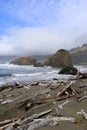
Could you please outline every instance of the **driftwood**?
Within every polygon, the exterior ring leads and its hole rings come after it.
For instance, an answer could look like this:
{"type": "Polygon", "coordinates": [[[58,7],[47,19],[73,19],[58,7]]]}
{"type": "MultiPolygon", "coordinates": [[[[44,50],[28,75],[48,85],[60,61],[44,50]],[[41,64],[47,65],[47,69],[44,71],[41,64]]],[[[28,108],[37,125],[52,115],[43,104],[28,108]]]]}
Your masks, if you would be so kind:
{"type": "Polygon", "coordinates": [[[14,118],[0,122],[0,127],[5,125],[16,121],[20,119],[21,118],[14,118]]]}
{"type": "Polygon", "coordinates": [[[84,91],[84,95],[78,99],[78,101],[82,101],[83,99],[87,99],[87,91],[84,91]]]}
{"type": "MultiPolygon", "coordinates": [[[[12,122],[1,127],[0,126],[0,130],[13,130],[15,128],[18,130],[24,130],[26,127],[26,130],[34,130],[36,128],[47,125],[52,126],[53,126],[57,125],[59,121],[69,121],[73,123],[76,122],[74,117],[45,117],[47,118],[42,118],[38,119],[34,118],[36,119],[32,118],[31,122],[29,117],[29,119],[27,118],[26,118],[22,121],[18,120],[12,123],[12,122]]],[[[43,113],[46,114],[46,112],[43,113]]]]}
{"type": "Polygon", "coordinates": [[[78,93],[73,89],[72,90],[71,86],[74,82],[75,81],[71,82],[69,83],[71,84],[69,84],[62,90],[56,95],[58,96],[52,96],[49,94],[47,93],[49,93],[49,89],[42,91],[44,92],[41,91],[32,95],[31,98],[24,101],[19,104],[18,107],[20,108],[24,106],[25,107],[25,111],[26,110],[28,110],[30,108],[33,106],[35,106],[35,105],[44,103],[54,101],[58,101],[66,99],[75,95],[76,94],[78,93]],[[45,94],[46,96],[47,97],[43,97],[40,95],[45,94]],[[28,105],[30,107],[27,107],[28,105]],[[27,108],[29,108],[27,109],[26,108],[27,108]]]}
{"type": "Polygon", "coordinates": [[[9,99],[1,101],[0,104],[2,104],[2,105],[10,103],[22,97],[23,96],[18,96],[20,97],[17,97],[13,99],[9,99]]]}
{"type": "Polygon", "coordinates": [[[73,89],[71,87],[72,84],[76,82],[74,81],[73,81],[69,83],[64,89],[59,92],[58,92],[57,96],[60,96],[65,94],[69,95],[67,94],[72,95],[76,93],[75,89],[73,92],[73,89]]]}
{"type": "Polygon", "coordinates": [[[48,117],[50,118],[46,117],[48,118],[36,119],[32,122],[27,125],[29,125],[28,130],[34,130],[36,128],[47,125],[52,125],[50,126],[54,125],[53,126],[58,124],[59,121],[69,121],[73,123],[75,122],[75,118],[73,117],[48,117]]]}
{"type": "Polygon", "coordinates": [[[14,122],[1,127],[0,126],[0,130],[13,130],[13,126],[14,126],[16,122],[17,124],[20,120],[21,119],[18,120],[14,122]]]}
{"type": "Polygon", "coordinates": [[[86,119],[87,121],[87,114],[82,108],[79,113],[78,111],[77,114],[78,115],[83,115],[84,119],[86,119]]]}
{"type": "Polygon", "coordinates": [[[38,114],[35,114],[30,117],[28,117],[22,120],[17,124],[14,124],[18,126],[19,126],[27,123],[28,121],[28,123],[32,121],[34,119],[38,118],[47,114],[51,112],[52,110],[51,109],[46,111],[45,111],[38,114]]]}
{"type": "Polygon", "coordinates": [[[63,109],[63,106],[71,101],[67,100],[61,104],[60,104],[57,106],[61,109],[63,109]]]}
{"type": "Polygon", "coordinates": [[[86,112],[82,109],[81,108],[81,112],[84,118],[87,120],[87,113],[84,113],[86,112]]]}
{"type": "Polygon", "coordinates": [[[3,129],[7,130],[10,130],[14,128],[15,127],[16,128],[17,126],[17,128],[22,126],[23,125],[24,125],[33,121],[33,120],[43,116],[51,112],[52,110],[50,110],[52,109],[45,111],[38,114],[35,114],[30,117],[24,118],[15,118],[8,120],[7,120],[0,122],[0,130],[5,130],[3,129]]]}
{"type": "Polygon", "coordinates": [[[79,88],[80,86],[80,88],[87,87],[87,86],[86,82],[85,84],[80,84],[79,88]]]}

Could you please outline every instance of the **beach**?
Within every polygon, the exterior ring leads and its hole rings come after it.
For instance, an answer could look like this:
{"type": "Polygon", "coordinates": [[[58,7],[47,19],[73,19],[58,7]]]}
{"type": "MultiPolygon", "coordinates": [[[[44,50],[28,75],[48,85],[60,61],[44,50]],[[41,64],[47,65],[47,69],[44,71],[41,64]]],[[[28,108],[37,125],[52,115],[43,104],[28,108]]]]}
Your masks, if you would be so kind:
{"type": "Polygon", "coordinates": [[[34,81],[29,84],[25,85],[11,86],[4,90],[0,92],[0,120],[1,122],[9,119],[16,118],[23,119],[21,118],[31,117],[32,115],[40,113],[46,111],[50,109],[51,111],[51,112],[44,116],[42,116],[42,118],[53,117],[71,117],[75,118],[76,122],[74,123],[67,121],[59,121],[57,125],[51,126],[48,125],[50,124],[44,125],[43,124],[40,128],[36,127],[39,130],[49,130],[47,129],[54,130],[58,130],[56,129],[63,130],[71,130],[69,129],[75,130],[73,129],[80,130],[86,130],[87,128],[87,120],[83,118],[85,117],[80,112],[81,116],[80,118],[78,114],[76,114],[82,110],[84,110],[85,113],[87,113],[87,99],[85,98],[81,99],[87,91],[87,86],[86,88],[87,80],[87,79],[80,79],[79,81],[76,79],[55,79],[53,80],[46,80],[34,81]],[[59,106],[65,102],[66,102],[62,108],[59,106]],[[64,90],[68,86],[69,89],[64,90]],[[62,92],[63,89],[64,91],[61,95],[60,92],[62,92]],[[86,84],[83,86],[81,86],[81,84],[86,84]]]}

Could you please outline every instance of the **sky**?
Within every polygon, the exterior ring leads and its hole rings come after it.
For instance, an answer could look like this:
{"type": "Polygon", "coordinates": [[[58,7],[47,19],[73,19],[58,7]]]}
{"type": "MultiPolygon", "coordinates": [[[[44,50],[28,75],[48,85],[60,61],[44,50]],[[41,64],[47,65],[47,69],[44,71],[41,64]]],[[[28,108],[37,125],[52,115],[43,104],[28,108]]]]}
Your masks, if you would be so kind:
{"type": "Polygon", "coordinates": [[[87,0],[0,0],[0,55],[23,55],[50,54],[54,53],[58,50],[61,49],[65,49],[69,50],[73,48],[73,47],[77,47],[82,45],[87,42],[87,0]]]}

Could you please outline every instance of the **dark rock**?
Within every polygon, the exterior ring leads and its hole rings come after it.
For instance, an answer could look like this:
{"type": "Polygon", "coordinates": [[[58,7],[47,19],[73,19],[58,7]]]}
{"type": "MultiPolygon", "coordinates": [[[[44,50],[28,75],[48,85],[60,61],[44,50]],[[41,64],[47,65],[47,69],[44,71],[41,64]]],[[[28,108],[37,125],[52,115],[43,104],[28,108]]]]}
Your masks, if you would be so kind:
{"type": "Polygon", "coordinates": [[[22,57],[15,60],[11,62],[12,64],[23,65],[35,65],[36,63],[36,59],[32,57],[28,56],[29,57],[22,57]]]}
{"type": "Polygon", "coordinates": [[[55,54],[50,57],[48,61],[48,65],[52,67],[61,67],[72,66],[72,61],[70,53],[66,50],[62,49],[60,49],[60,50],[55,53],[55,54]]]}
{"type": "Polygon", "coordinates": [[[71,67],[67,66],[69,67],[64,67],[64,68],[60,70],[58,74],[69,74],[76,75],[78,70],[74,67],[71,67]]]}
{"type": "Polygon", "coordinates": [[[38,67],[43,67],[45,65],[43,64],[39,62],[38,62],[33,66],[38,67]]]}

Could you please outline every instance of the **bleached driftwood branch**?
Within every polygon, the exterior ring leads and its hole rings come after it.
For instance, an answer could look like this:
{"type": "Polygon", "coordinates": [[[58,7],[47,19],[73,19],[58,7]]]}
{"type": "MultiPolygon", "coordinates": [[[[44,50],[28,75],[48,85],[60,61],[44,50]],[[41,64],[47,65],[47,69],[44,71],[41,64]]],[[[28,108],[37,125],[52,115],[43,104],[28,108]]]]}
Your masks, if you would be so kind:
{"type": "Polygon", "coordinates": [[[85,119],[87,120],[87,113],[84,113],[86,112],[82,109],[81,108],[81,112],[85,119]]]}
{"type": "Polygon", "coordinates": [[[85,90],[84,92],[84,96],[81,97],[81,99],[80,97],[78,101],[80,101],[84,99],[87,99],[87,92],[85,90]]]}
{"type": "Polygon", "coordinates": [[[63,106],[71,101],[67,100],[61,104],[60,104],[57,106],[61,109],[63,109],[63,106]]]}
{"type": "Polygon", "coordinates": [[[14,122],[20,119],[21,118],[14,118],[0,122],[0,127],[7,124],[14,122]]]}
{"type": "Polygon", "coordinates": [[[47,125],[57,125],[59,121],[69,121],[73,123],[75,122],[75,118],[73,117],[48,117],[50,118],[46,117],[48,118],[36,119],[32,122],[30,123],[29,124],[28,130],[34,130],[36,128],[47,125]]]}
{"type": "Polygon", "coordinates": [[[73,88],[72,90],[71,85],[75,83],[75,81],[71,81],[62,91],[58,92],[57,96],[59,96],[63,94],[65,92],[67,92],[67,96],[69,94],[68,92],[68,88],[69,90],[70,88],[73,93],[73,88]]]}
{"type": "Polygon", "coordinates": [[[28,122],[32,121],[34,119],[38,118],[47,114],[51,112],[52,110],[51,109],[46,111],[45,111],[38,114],[35,114],[30,117],[28,117],[20,121],[17,125],[22,125],[27,123],[28,122]]]}

